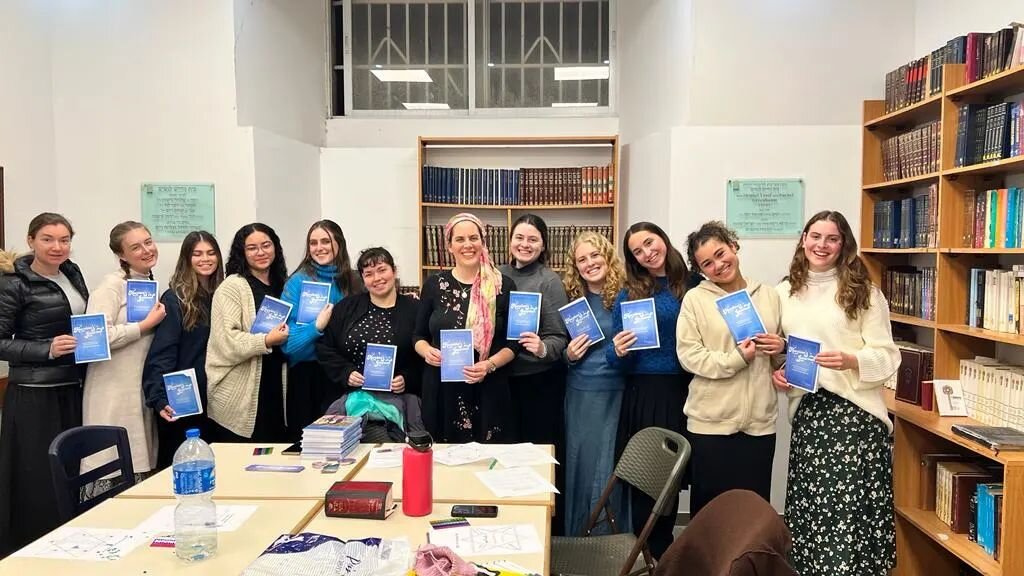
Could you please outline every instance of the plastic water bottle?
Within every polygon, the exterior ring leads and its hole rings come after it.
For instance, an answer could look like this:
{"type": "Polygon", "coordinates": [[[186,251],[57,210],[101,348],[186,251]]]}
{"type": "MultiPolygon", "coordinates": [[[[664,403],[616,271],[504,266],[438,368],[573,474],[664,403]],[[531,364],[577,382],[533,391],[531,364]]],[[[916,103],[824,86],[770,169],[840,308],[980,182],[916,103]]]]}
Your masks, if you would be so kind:
{"type": "Polygon", "coordinates": [[[175,554],[185,561],[198,561],[214,555],[217,549],[217,512],[212,497],[216,482],[214,453],[208,444],[199,437],[199,430],[193,428],[186,431],[186,441],[175,451],[172,467],[174,492],[178,501],[174,514],[175,554]]]}

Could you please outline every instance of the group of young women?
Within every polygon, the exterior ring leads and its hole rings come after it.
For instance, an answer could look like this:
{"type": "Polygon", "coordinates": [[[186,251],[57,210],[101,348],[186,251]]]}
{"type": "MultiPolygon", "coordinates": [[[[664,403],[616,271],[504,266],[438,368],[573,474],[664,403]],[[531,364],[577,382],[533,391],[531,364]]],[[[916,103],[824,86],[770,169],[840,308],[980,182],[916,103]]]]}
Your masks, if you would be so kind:
{"type": "MultiPolygon", "coordinates": [[[[363,250],[353,269],[341,228],[329,219],[314,223],[307,234],[305,258],[289,278],[275,230],[259,222],[242,227],[233,238],[225,268],[216,238],[202,231],[187,235],[167,290],[143,322],[125,322],[126,280],[151,277],[159,253],[145,225],[125,221],[110,232],[110,246],[121,266],[89,294],[79,270],[70,260],[72,225],[58,214],[40,214],[28,226],[29,254],[0,264],[0,357],[11,364],[0,439],[0,555],[15,550],[57,523],[46,459],[47,445],[60,431],[83,423],[116,425],[128,428],[136,474],[144,476],[168,464],[187,427],[201,427],[204,436],[222,441],[276,442],[297,439],[303,427],[327,410],[372,411],[404,429],[422,426],[439,442],[532,442],[554,444],[561,464],[555,532],[581,533],[629,436],[654,425],[686,434],[693,450],[683,488],[690,487],[692,515],[723,491],[744,487],[770,499],[778,389],[788,395],[793,425],[786,512],[795,543],[794,561],[800,573],[883,574],[895,563],[890,440],[891,426],[878,389],[899,365],[883,296],[870,283],[848,223],[840,213],[827,211],[812,216],[801,235],[786,280],[774,288],[742,276],[737,235],[719,222],[708,222],[686,239],[687,263],[660,226],[639,221],[625,232],[620,255],[608,239],[588,231],[577,236],[564,256],[549,254],[546,222],[532,214],[523,215],[510,229],[511,264],[495,267],[485,245],[486,227],[471,213],[456,214],[445,226],[445,239],[456,266],[427,278],[418,300],[397,293],[395,260],[383,247],[363,250]],[[821,341],[819,391],[808,395],[789,387],[781,367],[788,333],[821,341]],[[74,364],[70,315],[103,311],[108,319],[112,358],[85,368],[74,364]],[[746,289],[763,322],[766,332],[736,344],[714,302],[718,297],[746,289]],[[196,371],[206,413],[177,419],[163,391],[162,374],[191,367],[196,371]],[[441,382],[440,331],[467,328],[472,331],[475,363],[463,370],[464,382],[441,382]],[[390,394],[361,392],[366,343],[395,344],[398,358],[390,394]],[[660,346],[634,351],[637,336],[622,326],[622,302],[654,298],[660,346]],[[509,338],[506,332],[511,290],[542,293],[539,329],[509,338]],[[569,338],[557,309],[576,298],[586,299],[606,339],[569,338]],[[309,324],[294,321],[303,280],[331,283],[330,304],[309,324]],[[268,295],[294,304],[292,317],[265,335],[250,332],[257,310],[268,295]],[[561,278],[546,263],[565,259],[561,278]]],[[[612,498],[624,529],[641,530],[655,501],[633,489],[612,498]]],[[[672,516],[660,518],[648,542],[657,557],[672,543],[672,516]]]]}

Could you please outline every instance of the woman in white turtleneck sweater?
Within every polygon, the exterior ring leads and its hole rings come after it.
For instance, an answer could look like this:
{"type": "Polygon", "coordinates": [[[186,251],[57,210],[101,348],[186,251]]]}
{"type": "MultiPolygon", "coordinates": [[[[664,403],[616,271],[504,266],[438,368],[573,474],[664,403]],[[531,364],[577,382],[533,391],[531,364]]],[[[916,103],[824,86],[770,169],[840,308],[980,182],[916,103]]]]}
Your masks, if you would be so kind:
{"type": "Polygon", "coordinates": [[[819,390],[812,395],[788,386],[782,369],[773,374],[773,383],[789,395],[792,432],[785,517],[793,536],[795,567],[799,573],[861,576],[886,575],[895,564],[895,534],[892,484],[891,423],[881,396],[881,385],[899,368],[900,354],[892,339],[887,301],[878,289],[871,285],[867,271],[858,255],[856,240],[845,217],[840,212],[824,211],[814,215],[805,226],[786,281],[777,287],[781,301],[781,322],[784,333],[821,341],[821,351],[817,356],[819,390]]]}

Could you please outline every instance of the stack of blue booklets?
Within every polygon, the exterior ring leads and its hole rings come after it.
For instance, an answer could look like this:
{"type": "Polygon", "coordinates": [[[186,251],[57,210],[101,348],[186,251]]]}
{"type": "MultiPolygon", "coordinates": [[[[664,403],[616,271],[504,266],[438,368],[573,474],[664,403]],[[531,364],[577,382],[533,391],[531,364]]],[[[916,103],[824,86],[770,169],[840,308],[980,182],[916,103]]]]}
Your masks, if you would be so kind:
{"type": "Polygon", "coordinates": [[[633,332],[637,339],[634,345],[628,349],[632,351],[648,349],[655,349],[660,347],[660,336],[658,330],[655,302],[653,298],[621,302],[621,318],[624,331],[628,330],[633,332]]]}
{"type": "Polygon", "coordinates": [[[126,295],[126,321],[130,323],[135,323],[143,321],[157,303],[158,295],[158,282],[150,280],[130,279],[127,280],[126,295]]]}
{"type": "Polygon", "coordinates": [[[558,310],[572,340],[582,335],[587,334],[590,345],[602,341],[605,337],[595,317],[592,309],[586,297],[581,297],[559,308],[558,310]]]}
{"type": "Polygon", "coordinates": [[[509,296],[509,308],[506,339],[511,340],[520,340],[521,334],[529,332],[536,334],[539,330],[542,293],[510,291],[509,296]]]}
{"type": "Polygon", "coordinates": [[[74,355],[76,364],[105,361],[110,359],[110,351],[106,318],[105,314],[92,314],[72,315],[71,320],[72,335],[76,340],[74,355]]]}
{"type": "Polygon", "coordinates": [[[734,340],[738,343],[760,334],[766,333],[762,320],[747,291],[740,290],[718,298],[715,302],[718,309],[733,336],[734,340]]]}
{"type": "Polygon", "coordinates": [[[364,378],[362,389],[376,391],[390,391],[394,376],[397,347],[393,345],[366,343],[364,366],[362,374],[364,378]]]}
{"type": "Polygon", "coordinates": [[[289,303],[270,296],[265,296],[258,311],[250,332],[254,334],[267,334],[282,324],[286,322],[293,306],[289,303]]]}
{"type": "Polygon", "coordinates": [[[820,352],[821,346],[820,342],[792,335],[787,337],[787,349],[786,353],[785,376],[789,384],[793,387],[813,393],[818,390],[818,365],[815,361],[816,355],[820,352]]]}
{"type": "Polygon", "coordinates": [[[324,415],[303,429],[301,444],[301,458],[306,459],[312,459],[323,460],[343,458],[352,452],[358,446],[362,432],[362,417],[335,415],[324,415]]]}
{"type": "Polygon", "coordinates": [[[176,418],[201,414],[203,410],[199,389],[194,368],[181,371],[173,372],[162,375],[168,403],[173,410],[176,418]]]}
{"type": "Polygon", "coordinates": [[[301,324],[307,324],[314,323],[320,312],[327,306],[330,301],[331,287],[330,283],[307,281],[302,281],[301,286],[299,304],[296,319],[296,323],[301,324]]]}
{"type": "Polygon", "coordinates": [[[474,365],[474,353],[472,329],[457,329],[453,330],[440,330],[441,369],[441,382],[466,382],[462,369],[474,365]]]}

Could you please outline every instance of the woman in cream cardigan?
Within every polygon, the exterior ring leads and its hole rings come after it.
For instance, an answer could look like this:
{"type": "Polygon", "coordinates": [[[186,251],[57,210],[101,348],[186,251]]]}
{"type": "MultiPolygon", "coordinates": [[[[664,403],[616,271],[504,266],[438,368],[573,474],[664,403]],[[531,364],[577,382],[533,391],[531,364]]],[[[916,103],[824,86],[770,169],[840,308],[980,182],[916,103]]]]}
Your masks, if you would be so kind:
{"type": "Polygon", "coordinates": [[[285,361],[281,346],[288,338],[288,328],[284,322],[266,334],[254,334],[250,332],[260,305],[266,297],[280,298],[287,274],[284,257],[279,238],[272,228],[262,223],[253,223],[242,227],[234,236],[226,267],[227,276],[214,294],[211,318],[211,331],[206,358],[209,416],[219,429],[213,434],[221,441],[246,442],[283,442],[287,437],[284,412],[286,386],[285,361]]]}

